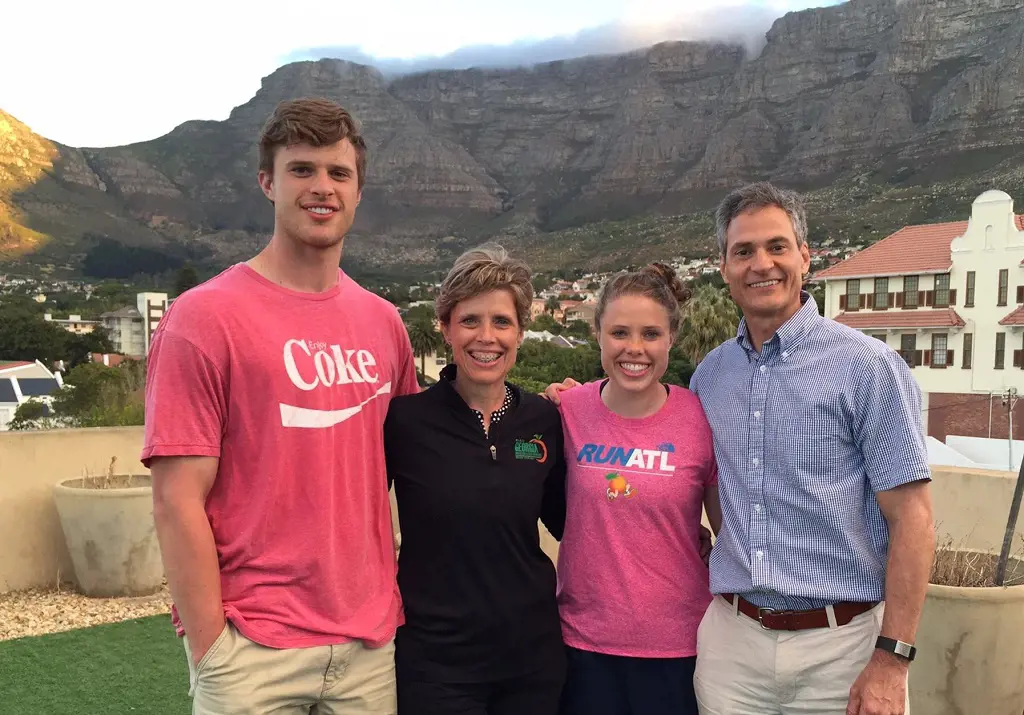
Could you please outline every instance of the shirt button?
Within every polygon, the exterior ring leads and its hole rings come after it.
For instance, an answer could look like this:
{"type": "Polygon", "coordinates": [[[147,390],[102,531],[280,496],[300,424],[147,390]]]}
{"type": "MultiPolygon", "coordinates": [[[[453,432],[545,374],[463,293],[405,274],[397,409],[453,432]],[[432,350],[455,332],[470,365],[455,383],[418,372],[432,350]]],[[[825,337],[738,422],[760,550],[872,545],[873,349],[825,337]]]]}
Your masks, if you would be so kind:
{"type": "Polygon", "coordinates": [[[755,512],[760,512],[762,507],[761,506],[760,504],[756,504],[754,507],[755,512]]]}
{"type": "Polygon", "coordinates": [[[753,458],[752,462],[754,466],[756,466],[760,463],[759,462],[758,458],[753,458]]]}
{"type": "Polygon", "coordinates": [[[759,550],[756,553],[756,555],[758,559],[762,559],[763,557],[763,551],[759,550]]]}
{"type": "Polygon", "coordinates": [[[760,370],[762,373],[766,372],[767,368],[765,365],[761,365],[760,370]]]}
{"type": "Polygon", "coordinates": [[[754,417],[756,418],[760,418],[761,414],[760,411],[755,411],[754,413],[754,417]]]}
{"type": "Polygon", "coordinates": [[[783,359],[784,358],[788,358],[788,351],[784,351],[782,354],[783,359]]]}

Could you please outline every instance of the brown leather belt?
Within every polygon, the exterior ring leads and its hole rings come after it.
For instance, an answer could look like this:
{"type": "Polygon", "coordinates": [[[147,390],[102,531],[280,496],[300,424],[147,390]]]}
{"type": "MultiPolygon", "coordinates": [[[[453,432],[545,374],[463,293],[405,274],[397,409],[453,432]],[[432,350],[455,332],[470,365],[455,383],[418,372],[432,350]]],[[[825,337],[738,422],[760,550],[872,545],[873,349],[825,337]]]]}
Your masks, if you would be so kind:
{"type": "MultiPolygon", "coordinates": [[[[740,596],[723,592],[722,597],[735,607],[738,598],[738,611],[758,622],[765,630],[783,630],[792,631],[816,628],[825,628],[830,626],[826,607],[808,610],[776,610],[758,607],[740,596]]],[[[832,605],[835,616],[836,626],[846,625],[856,616],[866,612],[877,606],[879,602],[839,602],[832,605]]]]}

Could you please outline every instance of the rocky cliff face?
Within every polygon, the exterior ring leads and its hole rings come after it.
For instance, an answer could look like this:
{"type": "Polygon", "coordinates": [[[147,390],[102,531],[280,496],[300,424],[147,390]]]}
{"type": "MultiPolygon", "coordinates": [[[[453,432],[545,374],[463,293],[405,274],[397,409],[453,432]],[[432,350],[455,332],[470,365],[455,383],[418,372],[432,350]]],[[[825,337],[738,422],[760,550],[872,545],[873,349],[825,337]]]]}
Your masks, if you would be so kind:
{"type": "Polygon", "coordinates": [[[354,254],[370,262],[429,261],[438,258],[438,239],[451,233],[465,241],[509,230],[534,233],[645,213],[685,214],[710,207],[726,187],[764,177],[812,191],[846,177],[870,175],[875,182],[927,183],[938,178],[981,171],[1024,152],[1024,0],[853,0],[838,6],[788,14],[773,25],[762,53],[753,59],[737,46],[671,42],[628,55],[586,58],[511,70],[435,71],[388,80],[373,68],[335,60],[289,64],[265,79],[258,93],[223,122],[188,122],[158,140],[127,147],[88,151],[62,147],[41,175],[12,194],[28,224],[53,236],[55,245],[73,243],[86,229],[127,242],[184,245],[226,261],[236,254],[222,243],[228,235],[239,256],[260,243],[272,227],[269,207],[256,187],[256,137],[265,118],[281,99],[314,95],[340,100],[362,124],[370,149],[367,186],[355,232],[374,239],[352,242],[354,254]]]}

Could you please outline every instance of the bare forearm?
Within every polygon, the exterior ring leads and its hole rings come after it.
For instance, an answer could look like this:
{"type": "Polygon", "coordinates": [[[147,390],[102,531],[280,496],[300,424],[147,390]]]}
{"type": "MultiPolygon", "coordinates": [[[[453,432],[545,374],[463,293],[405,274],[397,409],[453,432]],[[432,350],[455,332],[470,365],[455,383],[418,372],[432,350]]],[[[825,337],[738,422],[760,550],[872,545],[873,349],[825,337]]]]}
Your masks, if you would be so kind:
{"type": "Polygon", "coordinates": [[[927,504],[916,508],[908,509],[891,526],[889,559],[887,566],[885,604],[881,635],[910,643],[914,642],[925,598],[934,557],[935,537],[931,511],[927,504]]]}
{"type": "Polygon", "coordinates": [[[154,517],[169,588],[181,621],[190,643],[204,649],[216,638],[224,625],[219,566],[213,534],[202,503],[182,500],[154,504],[154,517]]]}

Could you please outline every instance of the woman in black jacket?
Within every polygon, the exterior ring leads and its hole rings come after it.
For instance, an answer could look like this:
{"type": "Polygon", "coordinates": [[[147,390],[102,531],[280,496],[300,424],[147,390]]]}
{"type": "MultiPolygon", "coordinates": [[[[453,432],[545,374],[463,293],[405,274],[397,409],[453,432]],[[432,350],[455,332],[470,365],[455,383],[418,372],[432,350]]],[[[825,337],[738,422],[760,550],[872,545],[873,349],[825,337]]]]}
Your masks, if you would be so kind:
{"type": "Polygon", "coordinates": [[[384,428],[389,483],[394,483],[401,529],[398,581],[406,618],[395,639],[399,715],[556,715],[564,676],[565,658],[556,599],[556,569],[539,544],[538,518],[558,540],[564,527],[565,473],[560,416],[555,405],[506,382],[529,318],[533,292],[528,268],[495,246],[472,249],[457,260],[436,297],[436,313],[455,360],[442,371],[439,382],[419,394],[393,399],[384,428]]]}

